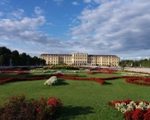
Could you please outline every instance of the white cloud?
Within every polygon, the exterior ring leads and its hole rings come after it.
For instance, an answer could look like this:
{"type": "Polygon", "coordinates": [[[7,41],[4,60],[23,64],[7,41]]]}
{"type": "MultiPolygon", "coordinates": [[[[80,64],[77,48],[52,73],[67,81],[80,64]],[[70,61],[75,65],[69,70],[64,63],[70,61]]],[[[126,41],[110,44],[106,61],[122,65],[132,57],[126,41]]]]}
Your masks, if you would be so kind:
{"type": "MultiPolygon", "coordinates": [[[[109,2],[106,1],[105,3],[104,0],[102,5],[100,2],[99,6],[93,9],[89,9],[87,8],[82,11],[81,15],[77,18],[80,22],[81,23],[77,26],[71,28],[72,34],[72,38],[74,38],[76,42],[77,41],[80,45],[82,49],[86,49],[88,51],[99,53],[107,53],[122,54],[129,53],[134,56],[134,52],[138,50],[139,51],[143,51],[145,52],[142,54],[149,56],[150,54],[146,51],[150,50],[150,39],[149,41],[150,35],[150,8],[149,10],[150,5],[150,1],[148,0],[140,1],[142,0],[112,0],[109,2]]],[[[102,1],[103,0],[97,1],[97,3],[102,1]]]]}
{"type": "Polygon", "coordinates": [[[36,17],[26,17],[23,9],[19,9],[15,10],[10,13],[6,13],[5,16],[0,19],[0,40],[4,40],[15,41],[15,40],[26,41],[26,42],[28,41],[41,42],[41,40],[39,39],[43,38],[44,35],[45,37],[44,33],[42,33],[38,30],[40,26],[44,25],[46,22],[46,21],[45,17],[39,14],[40,13],[37,7],[35,8],[36,12],[36,17]]]}
{"type": "MultiPolygon", "coordinates": [[[[23,14],[20,15],[23,16],[21,17],[14,17],[10,18],[10,16],[5,18],[0,19],[0,43],[1,45],[5,45],[11,48],[12,49],[21,49],[27,52],[36,52],[38,53],[43,51],[44,52],[51,50],[51,51],[55,52],[61,51],[63,52],[67,50],[63,48],[69,48],[71,43],[67,42],[68,41],[63,42],[60,40],[56,38],[51,37],[51,36],[44,32],[40,31],[40,27],[44,26],[45,25],[50,24],[50,22],[46,22],[45,16],[37,14],[30,17],[28,17],[23,14]]],[[[14,15],[14,13],[16,13],[15,16],[19,12],[13,12],[9,14],[14,15]]],[[[24,13],[23,10],[18,10],[23,12],[20,13],[24,13]]],[[[18,14],[19,15],[21,14],[18,14]]],[[[51,24],[52,26],[52,23],[51,24]]]]}
{"type": "Polygon", "coordinates": [[[12,17],[14,17],[20,19],[22,18],[24,14],[24,10],[22,9],[18,9],[14,11],[13,11],[10,13],[12,17]]]}
{"type": "Polygon", "coordinates": [[[73,1],[72,4],[76,6],[80,4],[76,1],[73,1]]]}
{"type": "Polygon", "coordinates": [[[43,16],[39,16],[35,18],[25,17],[24,16],[21,20],[17,19],[16,20],[12,19],[14,20],[10,19],[1,19],[0,22],[0,26],[1,30],[6,31],[4,30],[8,31],[6,30],[10,31],[17,30],[29,29],[28,30],[37,28],[39,26],[44,24],[45,22],[45,17],[43,16]]]}

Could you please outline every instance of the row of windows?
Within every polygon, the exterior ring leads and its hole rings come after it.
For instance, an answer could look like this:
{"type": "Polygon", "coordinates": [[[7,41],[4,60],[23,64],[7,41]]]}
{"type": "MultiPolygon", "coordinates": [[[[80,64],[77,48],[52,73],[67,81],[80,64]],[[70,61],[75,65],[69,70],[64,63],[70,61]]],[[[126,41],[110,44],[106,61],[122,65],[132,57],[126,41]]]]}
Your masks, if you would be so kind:
{"type": "MultiPolygon", "coordinates": [[[[107,60],[103,61],[105,60],[100,61],[93,59],[94,60],[89,60],[87,61],[92,61],[103,62],[117,62],[117,60],[113,60],[111,61],[107,60]]],[[[74,59],[74,61],[86,61],[88,60],[86,59],[74,59]]],[[[54,59],[56,58],[52,59],[47,59],[50,61],[58,61],[58,59],[54,59]]],[[[69,59],[64,59],[66,60],[61,60],[64,61],[72,61],[69,59]]]]}
{"type": "Polygon", "coordinates": [[[69,60],[64,60],[66,61],[60,60],[62,61],[58,60],[52,59],[54,60],[48,60],[48,61],[53,62],[57,61],[55,62],[72,62],[69,60]]]}
{"type": "Polygon", "coordinates": [[[56,60],[55,61],[59,59],[52,58],[54,59],[47,59],[50,61],[56,60]]]}
{"type": "MultiPolygon", "coordinates": [[[[85,63],[75,63],[72,65],[78,65],[76,66],[83,65],[88,65],[85,63]]],[[[54,62],[56,63],[48,62],[49,65],[56,64],[54,65],[58,64],[60,63],[54,62]]],[[[110,64],[97,64],[99,65],[105,66],[109,66],[110,64]]],[[[112,67],[113,66],[118,66],[118,64],[111,64],[112,67]]],[[[90,64],[93,65],[98,65],[94,63],[93,63],[90,64]]],[[[71,63],[65,63],[68,64],[73,64],[71,63]]]]}
{"type": "Polygon", "coordinates": [[[86,63],[88,62],[80,61],[74,61],[74,63],[86,63]]]}
{"type": "Polygon", "coordinates": [[[86,58],[87,54],[83,54],[79,53],[81,54],[73,54],[73,56],[85,56],[86,58]]]}
{"type": "Polygon", "coordinates": [[[45,56],[41,56],[41,58],[46,58],[59,57],[66,58],[77,57],[81,57],[90,58],[103,59],[101,58],[106,59],[118,59],[119,61],[119,58],[115,57],[109,57],[111,56],[106,57],[102,56],[96,57],[98,56],[89,56],[86,54],[74,54],[71,56],[67,56],[53,55],[45,56]]]}
{"type": "MultiPolygon", "coordinates": [[[[98,62],[92,61],[88,61],[90,64],[90,62],[93,63],[101,63],[106,64],[115,63],[119,63],[117,62],[98,62]]],[[[87,61],[72,61],[75,63],[87,63],[87,61]]],[[[51,62],[60,62],[60,61],[52,60],[53,61],[48,61],[51,62]]],[[[71,61],[62,61],[63,62],[73,62],[71,61]]]]}
{"type": "MultiPolygon", "coordinates": [[[[104,61],[118,61],[120,59],[113,59],[103,58],[101,59],[92,58],[88,59],[90,61],[91,60],[104,61]]],[[[54,60],[58,59],[57,60],[60,58],[56,57],[52,57],[44,58],[43,56],[43,59],[47,59],[49,60],[56,59],[54,60]]],[[[76,60],[82,59],[83,60],[87,60],[87,58],[83,57],[76,57],[78,58],[73,58],[74,59],[78,59],[76,60]]],[[[61,58],[65,60],[66,59],[67,60],[71,60],[72,58],[61,58]]]]}

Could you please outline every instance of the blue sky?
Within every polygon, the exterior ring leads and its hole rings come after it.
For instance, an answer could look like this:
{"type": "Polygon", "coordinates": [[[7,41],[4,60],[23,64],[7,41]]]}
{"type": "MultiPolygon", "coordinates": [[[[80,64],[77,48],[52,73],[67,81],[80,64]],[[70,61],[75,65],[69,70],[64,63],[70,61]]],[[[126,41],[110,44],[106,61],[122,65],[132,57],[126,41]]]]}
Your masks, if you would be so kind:
{"type": "Polygon", "coordinates": [[[150,4],[150,0],[0,0],[0,46],[5,46],[12,49],[12,50],[16,49],[21,52],[25,52],[31,55],[39,55],[43,53],[63,53],[82,52],[86,52],[90,54],[115,54],[123,58],[136,59],[146,57],[150,57],[150,4]]]}

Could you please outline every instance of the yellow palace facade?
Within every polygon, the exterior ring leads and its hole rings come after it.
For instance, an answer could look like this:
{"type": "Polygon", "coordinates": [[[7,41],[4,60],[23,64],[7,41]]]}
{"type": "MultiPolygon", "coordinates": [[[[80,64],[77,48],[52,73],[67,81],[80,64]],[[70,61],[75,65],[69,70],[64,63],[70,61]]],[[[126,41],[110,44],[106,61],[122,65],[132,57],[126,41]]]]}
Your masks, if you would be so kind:
{"type": "Polygon", "coordinates": [[[120,58],[118,56],[114,55],[89,55],[86,53],[75,53],[71,54],[41,54],[40,58],[44,59],[45,60],[47,65],[53,65],[62,64],[73,65],[77,66],[86,65],[91,65],[96,66],[94,65],[103,66],[118,66],[119,64],[120,58]]]}

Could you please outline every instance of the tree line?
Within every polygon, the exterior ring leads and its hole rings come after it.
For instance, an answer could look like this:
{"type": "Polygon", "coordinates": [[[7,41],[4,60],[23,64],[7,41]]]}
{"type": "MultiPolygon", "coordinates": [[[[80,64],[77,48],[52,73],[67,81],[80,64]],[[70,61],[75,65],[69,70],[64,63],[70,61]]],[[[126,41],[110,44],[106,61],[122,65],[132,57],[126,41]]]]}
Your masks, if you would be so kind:
{"type": "Polygon", "coordinates": [[[36,57],[37,56],[32,57],[29,55],[25,53],[20,53],[16,50],[12,51],[9,49],[5,47],[0,47],[0,66],[34,66],[45,65],[46,61],[40,58],[36,57]]]}
{"type": "Polygon", "coordinates": [[[134,60],[124,60],[120,61],[120,66],[125,67],[150,67],[150,58],[148,59],[134,60]]]}

